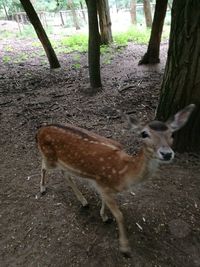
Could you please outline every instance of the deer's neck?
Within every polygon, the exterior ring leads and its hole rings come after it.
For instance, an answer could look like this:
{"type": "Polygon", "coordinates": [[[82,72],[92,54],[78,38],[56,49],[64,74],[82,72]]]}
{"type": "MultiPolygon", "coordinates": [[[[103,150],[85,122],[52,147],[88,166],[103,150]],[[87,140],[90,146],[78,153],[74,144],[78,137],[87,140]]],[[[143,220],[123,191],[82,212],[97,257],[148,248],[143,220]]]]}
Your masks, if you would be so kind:
{"type": "Polygon", "coordinates": [[[143,148],[136,156],[132,157],[132,161],[130,165],[130,183],[133,184],[145,180],[153,175],[157,170],[159,166],[159,164],[158,160],[154,158],[152,153],[143,148]]]}

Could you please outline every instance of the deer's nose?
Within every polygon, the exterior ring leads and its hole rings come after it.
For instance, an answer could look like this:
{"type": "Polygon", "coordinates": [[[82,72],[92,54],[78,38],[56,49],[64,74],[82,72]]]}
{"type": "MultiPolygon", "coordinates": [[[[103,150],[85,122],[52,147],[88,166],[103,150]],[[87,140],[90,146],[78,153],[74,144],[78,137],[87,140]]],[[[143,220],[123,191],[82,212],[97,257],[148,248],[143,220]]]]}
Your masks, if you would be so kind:
{"type": "Polygon", "coordinates": [[[162,154],[163,160],[164,160],[168,161],[172,159],[172,152],[160,152],[161,156],[162,154]]]}

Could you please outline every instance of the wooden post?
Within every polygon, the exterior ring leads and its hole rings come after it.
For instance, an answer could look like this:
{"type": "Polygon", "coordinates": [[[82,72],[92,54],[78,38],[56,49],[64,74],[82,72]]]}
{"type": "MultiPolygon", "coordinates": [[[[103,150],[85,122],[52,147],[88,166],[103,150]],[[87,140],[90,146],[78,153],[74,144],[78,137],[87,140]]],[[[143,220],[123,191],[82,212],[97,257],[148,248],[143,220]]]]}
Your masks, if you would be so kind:
{"type": "Polygon", "coordinates": [[[64,26],[65,22],[64,24],[63,14],[62,16],[62,11],[58,12],[60,13],[61,21],[62,26],[64,26]]]}

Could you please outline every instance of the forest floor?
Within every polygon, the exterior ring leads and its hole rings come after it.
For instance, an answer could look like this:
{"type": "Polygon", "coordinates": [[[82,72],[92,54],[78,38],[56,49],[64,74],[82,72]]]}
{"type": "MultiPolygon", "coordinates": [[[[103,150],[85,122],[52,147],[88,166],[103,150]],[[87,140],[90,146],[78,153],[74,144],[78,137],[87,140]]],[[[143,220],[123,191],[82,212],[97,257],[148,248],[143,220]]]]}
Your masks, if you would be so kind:
{"type": "Polygon", "coordinates": [[[118,234],[115,220],[110,224],[102,223],[99,213],[101,203],[98,195],[88,181],[83,179],[77,179],[77,184],[90,203],[89,209],[84,210],[65,181],[60,172],[49,173],[48,193],[41,197],[39,193],[40,167],[40,158],[35,141],[35,134],[40,125],[44,123],[71,123],[88,129],[121,142],[129,153],[133,155],[140,145],[139,138],[128,132],[125,122],[119,117],[117,110],[121,109],[135,117],[146,121],[153,118],[158,101],[160,88],[167,54],[167,43],[162,43],[161,48],[161,63],[156,66],[138,66],[138,61],[146,50],[146,46],[142,45],[130,44],[122,50],[114,49],[112,55],[104,55],[102,59],[102,76],[103,90],[96,95],[87,95],[88,81],[88,74],[87,53],[60,54],[59,59],[62,65],[61,69],[54,71],[50,71],[45,56],[40,55],[41,49],[32,45],[32,40],[26,41],[15,40],[11,41],[1,40],[0,45],[1,56],[0,83],[0,145],[1,149],[0,158],[1,167],[0,184],[0,266],[41,267],[51,266],[112,267],[146,267],[157,266],[195,267],[200,266],[200,161],[198,156],[194,154],[177,154],[173,164],[162,166],[158,174],[142,184],[136,186],[130,191],[119,194],[118,200],[125,219],[132,251],[132,258],[126,258],[121,255],[118,248],[118,234]]]}

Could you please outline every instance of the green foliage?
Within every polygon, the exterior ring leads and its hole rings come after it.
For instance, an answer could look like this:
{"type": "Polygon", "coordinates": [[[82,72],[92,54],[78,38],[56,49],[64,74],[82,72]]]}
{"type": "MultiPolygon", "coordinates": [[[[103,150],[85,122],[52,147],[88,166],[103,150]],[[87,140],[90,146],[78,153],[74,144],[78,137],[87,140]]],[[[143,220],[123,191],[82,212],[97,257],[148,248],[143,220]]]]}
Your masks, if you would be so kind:
{"type": "Polygon", "coordinates": [[[3,49],[7,52],[11,52],[15,49],[10,45],[8,45],[3,49]]]}
{"type": "Polygon", "coordinates": [[[81,68],[81,64],[80,63],[76,63],[71,66],[76,69],[80,69],[81,68]]]}
{"type": "Polygon", "coordinates": [[[102,45],[100,49],[101,53],[101,54],[105,54],[110,52],[110,47],[106,45],[102,45]]]}
{"type": "Polygon", "coordinates": [[[55,11],[57,8],[57,1],[55,0],[39,0],[38,2],[38,0],[33,3],[34,8],[38,11],[55,11]]]}
{"type": "Polygon", "coordinates": [[[102,56],[102,60],[103,64],[110,64],[113,57],[113,47],[111,46],[106,45],[102,45],[100,48],[101,56],[102,56]]]}
{"type": "Polygon", "coordinates": [[[10,62],[11,61],[11,57],[6,55],[4,56],[3,57],[3,62],[6,63],[10,62]]]}
{"type": "Polygon", "coordinates": [[[32,58],[32,55],[25,53],[21,53],[17,55],[15,56],[17,57],[15,57],[13,62],[16,63],[21,63],[27,61],[31,56],[32,58]]]}
{"type": "MultiPolygon", "coordinates": [[[[68,0],[53,0],[56,2],[56,6],[55,10],[59,11],[60,10],[65,10],[70,9],[70,5],[68,4],[68,0]]],[[[73,0],[72,3],[73,1],[73,5],[75,9],[81,9],[81,4],[79,3],[82,3],[82,5],[85,9],[86,8],[86,4],[85,0],[73,0]]],[[[42,0],[45,1],[47,0],[42,0]]]]}
{"type": "Polygon", "coordinates": [[[22,38],[31,37],[35,38],[37,36],[34,29],[32,25],[24,25],[22,29],[21,28],[21,32],[19,32],[15,35],[19,38],[22,38]]]}
{"type": "MultiPolygon", "coordinates": [[[[3,16],[4,14],[5,16],[4,12],[3,7],[5,7],[9,15],[14,14],[12,13],[19,12],[24,11],[24,10],[19,0],[0,0],[0,10],[3,16]]],[[[57,0],[36,0],[32,3],[36,11],[55,11],[57,8],[57,0]]]]}
{"type": "Polygon", "coordinates": [[[14,12],[23,10],[21,8],[21,3],[19,1],[15,0],[0,0],[0,14],[1,12],[4,16],[5,15],[4,11],[4,7],[6,8],[8,15],[10,15],[14,12]]]}
{"type": "Polygon", "coordinates": [[[65,38],[61,39],[61,41],[60,42],[63,47],[66,47],[66,51],[68,52],[77,51],[82,52],[86,52],[88,48],[88,39],[87,35],[81,34],[77,35],[75,35],[65,38]]]}
{"type": "Polygon", "coordinates": [[[126,44],[130,41],[136,42],[134,43],[144,44],[148,43],[150,35],[150,30],[145,28],[133,27],[131,27],[128,31],[120,33],[117,33],[113,35],[114,42],[119,45],[128,45],[126,44]]]}

